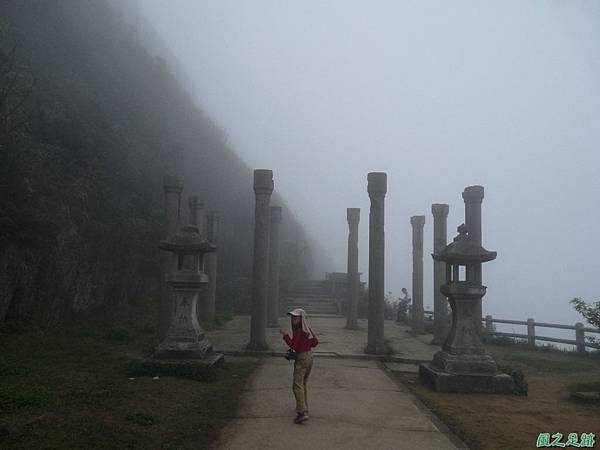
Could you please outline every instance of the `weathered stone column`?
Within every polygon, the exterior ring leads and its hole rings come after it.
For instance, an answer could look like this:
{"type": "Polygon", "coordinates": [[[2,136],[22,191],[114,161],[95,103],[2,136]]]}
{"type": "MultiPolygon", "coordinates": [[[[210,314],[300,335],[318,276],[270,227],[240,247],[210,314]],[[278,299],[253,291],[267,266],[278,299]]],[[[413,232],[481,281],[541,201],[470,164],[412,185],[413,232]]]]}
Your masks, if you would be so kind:
{"type": "Polygon", "coordinates": [[[368,291],[369,295],[368,308],[368,341],[366,349],[366,353],[379,354],[385,353],[384,336],[384,269],[385,244],[384,223],[384,200],[387,189],[387,174],[380,172],[373,172],[368,174],[368,192],[370,199],[369,234],[369,282],[368,291]]]}
{"type": "Polygon", "coordinates": [[[269,255],[269,286],[267,323],[269,327],[278,327],[279,309],[279,286],[280,264],[280,224],[282,220],[282,208],[278,206],[272,206],[270,209],[270,228],[269,255]]]}
{"type": "Polygon", "coordinates": [[[215,317],[216,294],[217,278],[218,255],[219,245],[218,240],[220,215],[218,211],[210,210],[207,214],[207,228],[206,233],[208,241],[217,247],[216,251],[206,255],[206,271],[209,278],[208,283],[205,302],[202,315],[204,321],[214,321],[215,317]]]}
{"type": "Polygon", "coordinates": [[[191,196],[188,198],[189,210],[189,223],[197,227],[201,237],[206,238],[206,214],[204,202],[201,201],[198,196],[191,196]]]}
{"type": "MultiPolygon", "coordinates": [[[[170,325],[174,306],[172,289],[167,282],[167,276],[177,269],[177,259],[173,254],[162,252],[161,257],[161,275],[160,279],[161,287],[161,295],[159,307],[159,336],[161,340],[165,337],[170,325]]],[[[165,239],[175,234],[178,230],[180,219],[180,207],[181,195],[184,183],[182,178],[175,176],[166,176],[163,178],[164,200],[164,211],[166,220],[165,239]]]]}
{"type": "Polygon", "coordinates": [[[351,329],[358,329],[357,314],[359,294],[358,255],[358,229],[360,218],[360,208],[347,208],[347,219],[349,227],[347,265],[347,320],[346,328],[351,329]]]}
{"type": "MultiPolygon", "coordinates": [[[[200,200],[198,196],[194,195],[188,197],[188,212],[187,223],[195,227],[198,231],[199,237],[206,239],[205,232],[205,219],[204,202],[200,200]]],[[[199,292],[197,304],[197,312],[196,312],[198,320],[204,322],[208,320],[206,317],[206,312],[207,292],[208,284],[206,283],[201,285],[199,292]]],[[[208,259],[212,253],[208,253],[202,260],[200,269],[206,274],[207,272],[207,266],[208,259]]],[[[193,262],[187,257],[183,263],[188,265],[193,262]]],[[[184,219],[182,213],[181,221],[183,226],[184,219]]],[[[186,267],[188,270],[190,267],[186,267]]]]}
{"type": "MultiPolygon", "coordinates": [[[[448,334],[448,303],[446,297],[441,293],[440,288],[445,282],[445,264],[441,261],[433,260],[433,281],[434,303],[434,310],[433,337],[432,344],[439,345],[443,344],[448,334]]],[[[437,255],[447,244],[447,218],[449,211],[449,206],[446,204],[432,204],[432,212],[434,220],[433,241],[433,253],[437,255]]]]}
{"type": "Polygon", "coordinates": [[[255,208],[255,220],[252,291],[252,305],[250,339],[247,348],[251,350],[267,350],[266,335],[267,309],[269,264],[269,246],[270,216],[269,203],[273,188],[273,176],[271,170],[257,168],[254,172],[254,190],[256,199],[255,208]]]}
{"type": "MultiPolygon", "coordinates": [[[[481,211],[482,201],[484,197],[484,186],[475,185],[466,187],[462,194],[465,205],[465,225],[469,231],[469,235],[472,240],[479,245],[482,245],[482,216],[481,211]]],[[[474,309],[474,313],[478,319],[476,324],[481,332],[482,304],[482,299],[479,299],[474,309]]],[[[481,264],[474,267],[475,273],[475,281],[482,285],[482,277],[481,264]]]]}
{"type": "Polygon", "coordinates": [[[423,230],[425,222],[425,216],[411,216],[412,234],[413,260],[412,283],[413,298],[412,317],[412,331],[415,333],[424,333],[423,286],[423,230]]]}

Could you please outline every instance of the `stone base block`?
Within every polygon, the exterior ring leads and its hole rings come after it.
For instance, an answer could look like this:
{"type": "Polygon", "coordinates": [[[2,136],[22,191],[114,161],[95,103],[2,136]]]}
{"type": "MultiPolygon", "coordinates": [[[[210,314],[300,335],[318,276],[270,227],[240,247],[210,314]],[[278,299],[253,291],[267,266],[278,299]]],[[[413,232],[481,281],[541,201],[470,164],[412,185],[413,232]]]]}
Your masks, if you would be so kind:
{"type": "Polygon", "coordinates": [[[487,373],[451,373],[445,372],[434,366],[429,363],[419,365],[419,378],[424,382],[432,386],[436,391],[447,392],[475,392],[498,393],[512,393],[513,389],[513,380],[509,375],[500,373],[491,374],[487,373]]]}
{"type": "Polygon", "coordinates": [[[246,345],[245,349],[251,351],[269,351],[270,347],[265,343],[262,343],[250,342],[246,345]]]}
{"type": "Polygon", "coordinates": [[[205,359],[208,355],[212,353],[212,346],[207,339],[204,339],[196,341],[178,341],[168,338],[160,343],[155,352],[155,358],[164,359],[196,359],[200,360],[205,359]]]}
{"type": "Polygon", "coordinates": [[[575,392],[571,394],[571,398],[575,400],[580,401],[585,403],[596,404],[600,405],[600,392],[575,392]]]}
{"type": "Polygon", "coordinates": [[[129,376],[169,376],[187,378],[202,381],[215,381],[218,377],[218,372],[217,368],[222,366],[224,362],[224,354],[211,352],[207,354],[201,359],[165,359],[149,358],[141,360],[132,361],[129,366],[128,371],[129,376]]]}
{"type": "Polygon", "coordinates": [[[386,343],[385,342],[381,342],[373,345],[367,345],[365,348],[364,352],[368,354],[377,355],[386,355],[390,354],[390,349],[386,343]]]}
{"type": "MultiPolygon", "coordinates": [[[[472,354],[451,354],[444,350],[435,353],[433,360],[430,364],[441,372],[450,373],[458,373],[493,374],[498,372],[496,363],[492,357],[488,353],[472,354]]],[[[482,348],[481,352],[486,352],[482,348]]]]}

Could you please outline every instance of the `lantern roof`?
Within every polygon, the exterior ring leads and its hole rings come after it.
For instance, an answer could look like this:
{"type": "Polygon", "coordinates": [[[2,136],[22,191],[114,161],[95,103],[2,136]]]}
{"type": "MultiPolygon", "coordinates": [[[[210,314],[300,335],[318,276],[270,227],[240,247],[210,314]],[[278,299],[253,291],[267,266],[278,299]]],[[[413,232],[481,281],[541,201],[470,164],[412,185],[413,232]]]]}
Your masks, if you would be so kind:
{"type": "Polygon", "coordinates": [[[439,261],[444,261],[451,264],[471,264],[487,262],[496,259],[497,252],[487,250],[477,243],[469,236],[467,228],[465,224],[461,224],[457,229],[459,234],[454,238],[453,242],[446,246],[438,254],[432,254],[433,259],[439,261]]]}
{"type": "Polygon", "coordinates": [[[174,253],[187,254],[198,254],[212,252],[216,251],[216,246],[205,239],[200,235],[198,226],[192,225],[187,225],[179,229],[176,233],[165,240],[160,241],[159,248],[163,250],[170,251],[174,253]]]}

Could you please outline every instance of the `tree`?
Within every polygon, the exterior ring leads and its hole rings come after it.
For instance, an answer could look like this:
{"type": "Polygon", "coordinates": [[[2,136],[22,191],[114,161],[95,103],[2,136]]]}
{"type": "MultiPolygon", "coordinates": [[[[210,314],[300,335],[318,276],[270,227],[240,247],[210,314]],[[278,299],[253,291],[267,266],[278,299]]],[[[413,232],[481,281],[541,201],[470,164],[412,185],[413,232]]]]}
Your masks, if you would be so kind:
{"type": "Polygon", "coordinates": [[[576,311],[580,313],[585,319],[589,323],[593,326],[600,328],[600,301],[592,302],[588,304],[581,297],[576,297],[570,301],[576,311]]]}

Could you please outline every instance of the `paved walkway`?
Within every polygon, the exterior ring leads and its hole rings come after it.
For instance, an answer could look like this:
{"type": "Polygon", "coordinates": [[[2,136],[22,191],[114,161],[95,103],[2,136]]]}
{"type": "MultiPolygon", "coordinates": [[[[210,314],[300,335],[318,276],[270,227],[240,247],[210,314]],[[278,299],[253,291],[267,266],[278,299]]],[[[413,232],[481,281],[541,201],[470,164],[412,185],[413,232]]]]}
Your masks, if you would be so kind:
{"type": "MultiPolygon", "coordinates": [[[[295,403],[291,389],[293,364],[280,357],[287,349],[276,327],[267,329],[267,342],[271,350],[263,354],[272,356],[259,359],[259,366],[243,393],[237,414],[224,429],[216,446],[219,450],[278,449],[292,450],[367,449],[417,449],[440,450],[460,448],[453,444],[446,433],[436,426],[437,420],[408,393],[403,386],[392,379],[386,371],[416,372],[418,361],[430,361],[439,347],[430,345],[432,335],[411,336],[406,326],[399,325],[392,321],[385,321],[385,335],[394,351],[396,361],[382,364],[364,353],[367,337],[367,320],[359,320],[360,330],[345,330],[345,318],[315,317],[309,320],[320,340],[309,385],[310,420],[300,426],[293,423],[295,403]]],[[[249,316],[237,316],[222,328],[207,333],[215,349],[226,353],[243,355],[249,338],[250,320],[249,316]]],[[[281,318],[279,323],[289,330],[289,319],[281,318]]]]}
{"type": "Polygon", "coordinates": [[[316,358],[309,383],[310,420],[300,426],[293,423],[295,405],[291,388],[293,365],[281,357],[260,358],[260,365],[243,394],[237,414],[223,430],[216,445],[218,450],[246,450],[251,449],[272,450],[309,450],[420,449],[437,450],[456,449],[446,434],[440,431],[426,413],[416,406],[408,393],[381,369],[376,361],[333,358],[316,358]]]}
{"type": "MultiPolygon", "coordinates": [[[[366,357],[364,351],[367,341],[367,320],[359,320],[359,330],[345,330],[346,318],[331,318],[315,317],[309,319],[312,327],[319,338],[320,343],[316,350],[317,355],[362,358],[366,357]]],[[[414,337],[407,333],[409,327],[390,321],[385,321],[385,335],[394,351],[394,356],[402,360],[416,362],[423,361],[430,361],[439,347],[430,345],[432,335],[425,335],[414,337]]],[[[223,328],[208,332],[207,335],[215,350],[227,353],[232,353],[244,351],[249,339],[250,329],[250,316],[235,316],[233,320],[225,324],[223,328]]],[[[272,351],[278,353],[285,352],[287,348],[280,335],[278,328],[267,328],[267,342],[272,351]]],[[[280,318],[279,322],[285,329],[290,330],[290,323],[289,318],[280,318]]]]}

